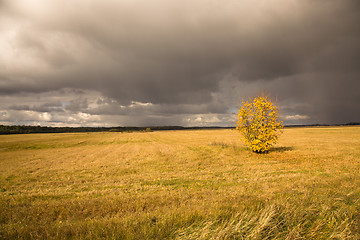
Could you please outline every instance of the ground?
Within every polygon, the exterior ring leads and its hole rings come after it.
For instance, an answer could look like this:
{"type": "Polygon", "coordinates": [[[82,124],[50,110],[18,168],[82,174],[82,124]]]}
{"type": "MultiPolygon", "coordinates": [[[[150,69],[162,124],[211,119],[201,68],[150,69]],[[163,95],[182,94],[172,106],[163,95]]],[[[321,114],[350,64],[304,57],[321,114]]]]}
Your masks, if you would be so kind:
{"type": "Polygon", "coordinates": [[[243,144],[235,130],[210,130],[119,133],[108,132],[100,133],[76,133],[9,135],[0,136],[0,239],[70,239],[94,239],[98,238],[115,239],[360,239],[360,127],[315,127],[311,128],[286,128],[278,143],[268,154],[254,154],[243,144]]]}

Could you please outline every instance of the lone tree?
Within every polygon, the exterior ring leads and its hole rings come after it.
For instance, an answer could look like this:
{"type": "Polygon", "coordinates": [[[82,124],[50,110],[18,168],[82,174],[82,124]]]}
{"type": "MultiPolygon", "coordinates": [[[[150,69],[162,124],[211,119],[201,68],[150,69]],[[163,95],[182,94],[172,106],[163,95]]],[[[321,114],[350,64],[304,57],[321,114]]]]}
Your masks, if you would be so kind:
{"type": "Polygon", "coordinates": [[[277,143],[278,138],[282,132],[281,130],[283,127],[282,122],[278,121],[278,110],[276,106],[265,96],[258,96],[246,102],[243,101],[240,109],[239,110],[237,125],[236,129],[241,133],[244,140],[246,144],[248,144],[251,150],[258,153],[262,153],[268,151],[273,144],[277,143]]]}

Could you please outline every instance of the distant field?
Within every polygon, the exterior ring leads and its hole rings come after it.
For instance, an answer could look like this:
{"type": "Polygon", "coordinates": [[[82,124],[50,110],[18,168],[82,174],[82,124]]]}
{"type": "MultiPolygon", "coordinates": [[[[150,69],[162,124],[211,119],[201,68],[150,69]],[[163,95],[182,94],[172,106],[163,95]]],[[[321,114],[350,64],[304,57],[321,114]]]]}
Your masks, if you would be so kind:
{"type": "Polygon", "coordinates": [[[0,239],[168,239],[360,239],[360,127],[330,127],[326,128],[303,128],[285,129],[278,145],[268,154],[254,154],[239,139],[239,134],[234,130],[169,131],[142,133],[76,133],[9,135],[0,136],[0,239]]]}

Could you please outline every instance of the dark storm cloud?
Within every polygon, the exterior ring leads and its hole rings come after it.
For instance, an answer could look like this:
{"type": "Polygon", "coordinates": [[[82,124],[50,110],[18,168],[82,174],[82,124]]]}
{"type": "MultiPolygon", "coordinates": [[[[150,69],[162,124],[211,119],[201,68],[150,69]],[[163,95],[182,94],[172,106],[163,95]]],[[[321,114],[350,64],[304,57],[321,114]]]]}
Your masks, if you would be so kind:
{"type": "Polygon", "coordinates": [[[156,115],[155,119],[175,114],[193,114],[226,113],[236,106],[241,98],[264,91],[276,96],[289,119],[295,118],[312,121],[330,122],[359,121],[360,117],[359,109],[360,43],[360,31],[357,26],[360,21],[360,5],[357,0],[329,1],[314,0],[238,1],[233,0],[227,1],[188,0],[182,1],[157,0],[151,1],[131,0],[113,1],[0,1],[0,43],[3,49],[0,54],[0,94],[16,96],[24,92],[41,94],[62,89],[82,89],[86,91],[98,91],[106,100],[91,103],[89,99],[75,97],[59,108],[47,108],[41,104],[28,105],[19,103],[11,108],[42,112],[60,110],[73,113],[87,113],[93,115],[156,115]]]}

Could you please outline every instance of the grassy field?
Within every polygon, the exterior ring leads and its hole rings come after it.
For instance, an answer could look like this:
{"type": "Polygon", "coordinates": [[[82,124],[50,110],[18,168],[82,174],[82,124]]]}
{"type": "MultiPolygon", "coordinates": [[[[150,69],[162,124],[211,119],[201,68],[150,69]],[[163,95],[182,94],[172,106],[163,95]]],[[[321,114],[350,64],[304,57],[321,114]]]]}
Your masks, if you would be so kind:
{"type": "Polygon", "coordinates": [[[325,128],[303,128],[285,129],[279,144],[267,154],[256,154],[251,152],[239,141],[239,134],[234,130],[169,131],[142,133],[83,133],[14,135],[0,136],[0,239],[218,239],[360,239],[360,127],[329,127],[325,128]]]}

